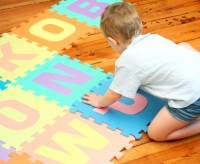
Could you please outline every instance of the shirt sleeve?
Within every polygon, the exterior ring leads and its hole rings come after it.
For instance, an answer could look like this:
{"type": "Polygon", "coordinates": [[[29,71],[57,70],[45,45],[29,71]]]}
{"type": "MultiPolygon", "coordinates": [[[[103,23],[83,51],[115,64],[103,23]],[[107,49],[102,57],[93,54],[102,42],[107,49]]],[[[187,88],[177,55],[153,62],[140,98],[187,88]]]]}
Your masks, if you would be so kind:
{"type": "Polygon", "coordinates": [[[140,85],[140,82],[138,78],[131,69],[127,68],[123,66],[120,66],[115,69],[114,77],[112,82],[109,88],[111,90],[117,93],[122,95],[123,96],[130,98],[134,98],[138,89],[140,85]]]}

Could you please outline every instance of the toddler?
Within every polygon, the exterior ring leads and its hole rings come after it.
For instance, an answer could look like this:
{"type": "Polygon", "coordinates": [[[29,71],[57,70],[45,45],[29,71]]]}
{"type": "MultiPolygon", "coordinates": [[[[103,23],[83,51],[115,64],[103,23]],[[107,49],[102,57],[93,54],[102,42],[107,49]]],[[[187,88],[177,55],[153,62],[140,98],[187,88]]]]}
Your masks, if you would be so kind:
{"type": "Polygon", "coordinates": [[[157,141],[173,140],[188,137],[200,133],[200,120],[197,119],[200,115],[200,57],[199,52],[194,49],[188,43],[182,43],[178,45],[171,41],[163,37],[156,34],[148,34],[142,35],[142,23],[135,9],[131,4],[124,2],[119,2],[106,7],[101,17],[101,22],[100,24],[102,32],[112,48],[120,55],[115,64],[115,69],[114,78],[105,95],[98,95],[94,93],[86,93],[83,97],[83,103],[89,104],[98,108],[108,106],[117,101],[123,96],[130,98],[134,98],[139,87],[153,95],[168,101],[167,105],[163,107],[153,120],[149,126],[148,133],[149,137],[157,141]]]}

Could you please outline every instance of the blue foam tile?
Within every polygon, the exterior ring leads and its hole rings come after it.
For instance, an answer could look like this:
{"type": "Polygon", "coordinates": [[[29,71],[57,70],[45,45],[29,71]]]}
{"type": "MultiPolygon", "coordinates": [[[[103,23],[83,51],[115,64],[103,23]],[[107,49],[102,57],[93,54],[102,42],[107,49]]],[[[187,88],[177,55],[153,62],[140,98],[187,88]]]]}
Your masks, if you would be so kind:
{"type": "Polygon", "coordinates": [[[10,83],[12,82],[8,80],[4,81],[1,81],[1,76],[0,78],[0,90],[4,90],[8,87],[5,86],[10,83]]]}
{"type": "Polygon", "coordinates": [[[103,70],[98,68],[96,69],[92,68],[92,66],[88,64],[83,64],[78,60],[71,60],[69,56],[65,55],[61,56],[56,53],[52,59],[48,59],[43,65],[39,65],[35,66],[35,70],[26,72],[26,76],[22,77],[17,77],[15,85],[21,85],[23,90],[27,91],[28,90],[32,90],[34,95],[38,96],[41,95],[45,96],[47,101],[57,101],[59,106],[65,106],[65,105],[70,107],[72,103],[76,100],[80,100],[83,94],[90,91],[91,87],[97,85],[103,79],[107,79],[107,74],[103,72],[103,70]]]}
{"type": "MultiPolygon", "coordinates": [[[[78,101],[74,102],[73,106],[70,110],[73,112],[77,111],[82,113],[82,117],[87,118],[92,117],[95,121],[95,122],[99,124],[106,123],[110,129],[115,130],[115,129],[119,129],[121,130],[123,135],[128,136],[133,135],[137,139],[139,139],[143,136],[139,133],[142,131],[147,132],[148,125],[153,119],[159,111],[166,103],[167,102],[163,100],[153,96],[143,90],[139,89],[137,93],[138,94],[144,96],[147,100],[148,102],[145,108],[141,111],[137,113],[133,114],[127,114],[119,111],[113,108],[112,108],[105,113],[104,114],[97,112],[96,112],[95,108],[87,104],[85,104],[80,101],[78,101]]],[[[99,94],[104,94],[108,88],[113,79],[112,77],[108,80],[102,80],[99,86],[92,89],[93,92],[99,94]]],[[[135,103],[133,99],[131,99],[123,97],[118,101],[128,106],[135,103]]]]}

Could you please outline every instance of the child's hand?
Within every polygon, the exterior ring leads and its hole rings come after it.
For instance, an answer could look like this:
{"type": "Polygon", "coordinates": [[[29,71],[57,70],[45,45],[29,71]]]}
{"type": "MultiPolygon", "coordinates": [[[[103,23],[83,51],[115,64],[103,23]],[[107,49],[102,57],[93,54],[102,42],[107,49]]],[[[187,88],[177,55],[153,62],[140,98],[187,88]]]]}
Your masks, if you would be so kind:
{"type": "Polygon", "coordinates": [[[100,108],[100,100],[103,96],[102,95],[98,95],[94,93],[90,92],[91,93],[87,93],[82,97],[84,100],[82,102],[93,106],[97,108],[100,108]]]}

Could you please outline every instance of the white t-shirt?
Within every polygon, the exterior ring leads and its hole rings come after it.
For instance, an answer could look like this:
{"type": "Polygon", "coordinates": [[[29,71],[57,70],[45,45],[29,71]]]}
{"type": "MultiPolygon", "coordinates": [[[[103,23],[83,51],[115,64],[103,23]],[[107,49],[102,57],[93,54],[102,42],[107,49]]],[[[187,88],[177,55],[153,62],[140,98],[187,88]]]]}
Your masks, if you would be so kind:
{"type": "Polygon", "coordinates": [[[125,51],[121,55],[116,61],[116,66],[115,71],[114,78],[109,88],[113,91],[122,95],[133,99],[139,87],[153,95],[164,99],[168,100],[169,106],[176,108],[182,108],[187,106],[191,104],[197,100],[200,96],[200,53],[193,51],[187,49],[178,45],[171,41],[156,34],[148,34],[144,35],[141,35],[135,38],[125,51]]]}

